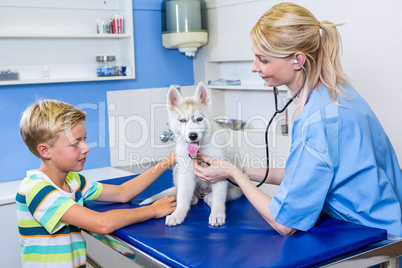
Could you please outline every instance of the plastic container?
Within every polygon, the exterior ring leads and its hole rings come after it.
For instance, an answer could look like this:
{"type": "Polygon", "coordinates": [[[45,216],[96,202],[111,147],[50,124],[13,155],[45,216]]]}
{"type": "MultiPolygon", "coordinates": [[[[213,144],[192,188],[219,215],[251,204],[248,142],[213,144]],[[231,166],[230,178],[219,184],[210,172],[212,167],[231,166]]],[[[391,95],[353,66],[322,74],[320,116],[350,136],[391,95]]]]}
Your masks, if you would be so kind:
{"type": "Polygon", "coordinates": [[[202,26],[201,5],[200,0],[167,0],[163,1],[162,14],[162,27],[164,32],[187,32],[202,31],[206,29],[202,26]]]}
{"type": "Polygon", "coordinates": [[[163,46],[168,49],[176,49],[188,56],[193,57],[198,48],[204,45],[208,42],[208,34],[206,30],[202,15],[202,6],[200,0],[162,0],[162,38],[163,46]]]}
{"type": "Polygon", "coordinates": [[[116,74],[116,67],[115,56],[96,56],[97,66],[97,76],[101,77],[104,76],[115,76],[116,74]]]}
{"type": "Polygon", "coordinates": [[[19,80],[19,73],[0,73],[0,81],[19,80]]]}
{"type": "Polygon", "coordinates": [[[48,80],[50,79],[50,72],[47,62],[46,62],[44,66],[44,68],[42,72],[43,78],[43,79],[48,80]]]}

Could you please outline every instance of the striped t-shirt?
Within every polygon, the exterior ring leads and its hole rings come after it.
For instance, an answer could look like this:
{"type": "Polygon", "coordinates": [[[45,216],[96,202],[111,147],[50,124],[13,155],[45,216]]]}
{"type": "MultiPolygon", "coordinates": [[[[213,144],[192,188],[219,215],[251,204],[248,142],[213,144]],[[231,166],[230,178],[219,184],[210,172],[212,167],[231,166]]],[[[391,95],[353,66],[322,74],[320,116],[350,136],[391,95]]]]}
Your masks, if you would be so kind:
{"type": "Polygon", "coordinates": [[[31,171],[24,180],[20,184],[16,198],[18,226],[19,227],[21,252],[23,267],[55,267],[59,268],[68,267],[85,267],[86,261],[86,248],[84,239],[79,228],[68,224],[61,221],[61,218],[68,209],[75,204],[83,205],[84,201],[96,200],[102,191],[102,184],[87,179],[83,176],[74,172],[70,172],[66,178],[66,181],[70,187],[71,192],[66,192],[59,188],[43,173],[39,171],[31,171]]]}

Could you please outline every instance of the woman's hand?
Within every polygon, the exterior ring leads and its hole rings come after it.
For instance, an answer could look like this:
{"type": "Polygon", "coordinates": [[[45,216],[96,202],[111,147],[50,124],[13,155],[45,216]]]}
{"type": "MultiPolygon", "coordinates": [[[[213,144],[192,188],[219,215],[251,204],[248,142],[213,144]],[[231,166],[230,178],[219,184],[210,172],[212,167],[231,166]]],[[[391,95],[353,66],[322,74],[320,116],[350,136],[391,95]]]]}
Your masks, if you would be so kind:
{"type": "Polygon", "coordinates": [[[209,157],[198,153],[198,159],[194,160],[195,168],[195,175],[209,182],[214,183],[224,180],[228,178],[233,178],[233,171],[237,168],[229,162],[225,160],[209,157]]]}

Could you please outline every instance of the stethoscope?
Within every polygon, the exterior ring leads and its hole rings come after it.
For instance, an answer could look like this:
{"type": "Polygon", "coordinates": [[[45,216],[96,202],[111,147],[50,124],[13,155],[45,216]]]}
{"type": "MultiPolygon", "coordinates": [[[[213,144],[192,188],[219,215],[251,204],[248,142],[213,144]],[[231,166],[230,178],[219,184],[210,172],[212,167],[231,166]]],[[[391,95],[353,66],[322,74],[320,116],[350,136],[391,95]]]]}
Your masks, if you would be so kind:
{"type": "MultiPolygon", "coordinates": [[[[266,128],[265,133],[266,155],[267,161],[267,165],[266,172],[264,178],[256,187],[260,187],[266,180],[268,176],[269,172],[269,154],[268,135],[268,131],[271,124],[276,115],[285,111],[289,105],[290,105],[300,92],[301,90],[304,86],[306,82],[307,77],[307,73],[306,70],[302,64],[300,64],[295,58],[294,63],[299,65],[302,69],[304,73],[304,78],[303,82],[301,86],[298,90],[285,104],[283,108],[279,109],[278,108],[278,101],[277,97],[278,95],[278,91],[276,87],[273,87],[275,106],[275,111],[270,120],[266,128]]],[[[238,187],[239,187],[238,184],[229,179],[227,179],[230,183],[238,187]]]]}

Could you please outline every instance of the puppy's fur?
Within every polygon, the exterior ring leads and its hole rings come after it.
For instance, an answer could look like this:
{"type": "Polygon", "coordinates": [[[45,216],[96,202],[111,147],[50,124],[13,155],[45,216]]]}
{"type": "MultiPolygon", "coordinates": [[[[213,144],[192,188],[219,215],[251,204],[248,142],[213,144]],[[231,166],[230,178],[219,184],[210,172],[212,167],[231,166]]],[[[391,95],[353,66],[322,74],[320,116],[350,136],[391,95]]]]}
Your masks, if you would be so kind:
{"type": "Polygon", "coordinates": [[[175,87],[171,86],[168,92],[168,110],[170,127],[174,134],[176,142],[176,153],[178,162],[174,169],[174,182],[175,186],[145,200],[140,204],[148,204],[167,195],[177,195],[177,208],[172,214],[166,217],[166,225],[173,226],[181,224],[185,219],[191,205],[196,204],[199,198],[204,197],[204,201],[211,207],[211,213],[209,219],[209,224],[213,226],[220,226],[224,224],[226,219],[225,206],[225,202],[239,198],[242,194],[241,190],[237,187],[230,184],[226,180],[213,184],[202,180],[194,175],[194,164],[190,156],[196,157],[197,151],[205,155],[221,159],[225,159],[235,164],[235,153],[234,144],[231,139],[230,131],[225,129],[219,128],[211,116],[211,102],[209,89],[201,82],[197,85],[195,96],[191,97],[183,98],[175,87]]]}

